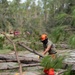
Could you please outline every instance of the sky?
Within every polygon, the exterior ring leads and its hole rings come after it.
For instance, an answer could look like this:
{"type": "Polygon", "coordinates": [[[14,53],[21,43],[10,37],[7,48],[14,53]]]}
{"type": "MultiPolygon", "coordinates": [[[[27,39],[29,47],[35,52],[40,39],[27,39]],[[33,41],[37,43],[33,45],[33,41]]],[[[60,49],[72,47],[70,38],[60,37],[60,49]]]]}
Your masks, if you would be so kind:
{"type": "MultiPolygon", "coordinates": [[[[25,2],[25,0],[21,0],[21,3],[25,2]]],[[[14,1],[12,0],[7,0],[10,1],[14,1]]],[[[35,1],[37,2],[38,0],[35,1]]]]}
{"type": "MultiPolygon", "coordinates": [[[[25,0],[21,0],[22,4],[25,0]]],[[[6,0],[9,1],[14,1],[12,0],[6,0]]]]}

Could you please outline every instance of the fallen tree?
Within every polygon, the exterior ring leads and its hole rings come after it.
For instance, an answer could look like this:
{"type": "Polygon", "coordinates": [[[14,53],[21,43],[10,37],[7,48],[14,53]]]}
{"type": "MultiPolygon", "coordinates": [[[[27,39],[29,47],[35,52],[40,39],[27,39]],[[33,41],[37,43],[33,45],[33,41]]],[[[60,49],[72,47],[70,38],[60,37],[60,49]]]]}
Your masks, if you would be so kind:
{"type": "MultiPolygon", "coordinates": [[[[6,55],[0,54],[0,62],[17,62],[16,56],[14,55],[6,55]]],[[[20,56],[18,57],[21,63],[31,63],[35,62],[36,63],[41,61],[37,58],[29,57],[22,56],[20,56]]]]}
{"type": "MultiPolygon", "coordinates": [[[[9,70],[14,69],[18,69],[19,67],[17,64],[16,66],[12,66],[0,67],[0,70],[9,70]]],[[[40,63],[37,63],[33,64],[22,64],[22,68],[25,67],[31,67],[36,66],[40,66],[40,63]]]]}

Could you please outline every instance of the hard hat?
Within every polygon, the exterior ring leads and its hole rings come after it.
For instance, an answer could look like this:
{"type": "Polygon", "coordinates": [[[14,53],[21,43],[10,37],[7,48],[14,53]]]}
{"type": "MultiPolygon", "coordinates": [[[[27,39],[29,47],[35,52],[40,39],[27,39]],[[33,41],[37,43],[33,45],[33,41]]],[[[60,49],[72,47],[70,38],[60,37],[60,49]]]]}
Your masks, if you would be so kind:
{"type": "Polygon", "coordinates": [[[46,34],[42,34],[40,40],[43,41],[46,39],[47,39],[47,35],[46,34]]]}

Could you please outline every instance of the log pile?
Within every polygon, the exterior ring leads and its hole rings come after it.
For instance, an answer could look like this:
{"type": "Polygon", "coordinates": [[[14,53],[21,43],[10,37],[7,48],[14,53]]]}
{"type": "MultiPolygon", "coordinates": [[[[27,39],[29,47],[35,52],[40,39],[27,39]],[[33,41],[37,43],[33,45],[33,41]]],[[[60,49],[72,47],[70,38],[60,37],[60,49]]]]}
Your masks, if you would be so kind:
{"type": "MultiPolygon", "coordinates": [[[[22,67],[26,67],[35,66],[39,66],[40,64],[40,60],[35,58],[22,56],[18,56],[20,61],[22,65],[22,67]]],[[[5,55],[1,54],[0,55],[0,63],[7,62],[17,62],[17,60],[15,56],[16,55],[7,55],[3,54],[5,55]]],[[[0,67],[0,70],[5,70],[14,69],[18,69],[19,68],[18,64],[17,66],[10,66],[4,67],[0,67]]]]}

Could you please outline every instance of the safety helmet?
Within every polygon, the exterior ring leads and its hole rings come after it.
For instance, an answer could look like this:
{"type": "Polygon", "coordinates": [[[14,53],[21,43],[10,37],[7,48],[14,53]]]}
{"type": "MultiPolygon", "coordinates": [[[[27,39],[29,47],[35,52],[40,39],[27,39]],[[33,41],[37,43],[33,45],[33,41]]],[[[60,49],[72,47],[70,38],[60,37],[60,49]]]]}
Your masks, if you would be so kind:
{"type": "Polygon", "coordinates": [[[43,41],[46,39],[47,39],[47,35],[46,34],[42,34],[40,40],[43,41]]]}

